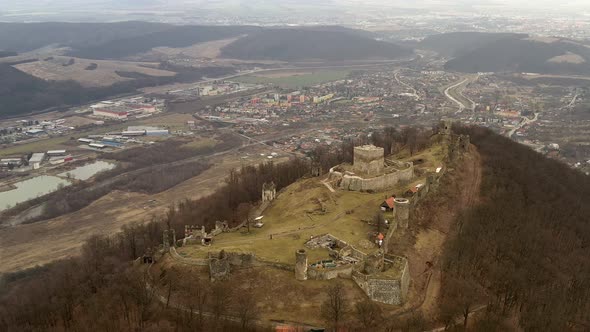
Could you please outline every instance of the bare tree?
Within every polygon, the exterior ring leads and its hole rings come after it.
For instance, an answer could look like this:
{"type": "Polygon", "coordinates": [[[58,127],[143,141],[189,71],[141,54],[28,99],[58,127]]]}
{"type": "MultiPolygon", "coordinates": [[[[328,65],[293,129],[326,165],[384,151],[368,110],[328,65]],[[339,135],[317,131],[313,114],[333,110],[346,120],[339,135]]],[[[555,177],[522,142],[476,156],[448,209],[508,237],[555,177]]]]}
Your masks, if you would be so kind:
{"type": "Polygon", "coordinates": [[[342,284],[338,281],[328,288],[327,292],[328,298],[324,302],[321,307],[321,313],[323,318],[332,325],[333,329],[337,330],[341,323],[347,310],[347,304],[345,300],[344,293],[344,288],[342,284]]]}
{"type": "Polygon", "coordinates": [[[163,281],[167,287],[166,304],[166,308],[168,308],[172,292],[179,288],[179,280],[178,275],[179,271],[174,266],[167,270],[166,269],[165,274],[163,278],[164,279],[163,281]]]}
{"type": "Polygon", "coordinates": [[[229,305],[229,301],[231,293],[227,284],[219,282],[216,282],[211,289],[212,293],[211,309],[214,315],[216,322],[219,322],[221,315],[227,312],[229,305]]]}
{"type": "Polygon", "coordinates": [[[253,320],[257,319],[260,313],[255,299],[254,294],[250,289],[245,291],[241,291],[237,296],[237,300],[235,304],[235,309],[240,319],[242,330],[246,331],[249,326],[253,320]]]}
{"type": "Polygon", "coordinates": [[[367,298],[367,299],[357,303],[355,306],[355,311],[357,318],[364,328],[368,330],[376,328],[378,324],[382,319],[382,312],[380,306],[376,303],[367,298]]]}

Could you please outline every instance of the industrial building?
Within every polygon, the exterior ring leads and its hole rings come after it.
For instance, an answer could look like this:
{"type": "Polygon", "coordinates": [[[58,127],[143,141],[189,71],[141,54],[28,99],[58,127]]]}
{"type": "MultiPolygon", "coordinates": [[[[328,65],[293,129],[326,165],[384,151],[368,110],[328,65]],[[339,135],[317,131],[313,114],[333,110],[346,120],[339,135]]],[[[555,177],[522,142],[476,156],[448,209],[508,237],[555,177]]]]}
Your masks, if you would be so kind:
{"type": "Polygon", "coordinates": [[[30,129],[26,131],[26,134],[30,136],[37,136],[45,133],[45,131],[46,130],[37,128],[35,129],[30,129]]]}
{"type": "Polygon", "coordinates": [[[41,163],[44,161],[45,157],[45,153],[33,153],[30,159],[29,160],[29,164],[33,169],[37,169],[40,168],[41,163]]]}
{"type": "Polygon", "coordinates": [[[95,116],[113,119],[118,119],[120,120],[127,119],[128,115],[128,112],[124,111],[116,111],[104,109],[94,109],[93,111],[93,115],[95,116]]]}
{"type": "Polygon", "coordinates": [[[7,158],[3,159],[0,159],[0,167],[8,167],[6,168],[14,167],[18,167],[22,166],[23,162],[21,158],[7,158]]]}
{"type": "Polygon", "coordinates": [[[51,157],[56,156],[64,156],[66,154],[66,150],[49,150],[48,152],[47,150],[47,155],[51,157]]]}

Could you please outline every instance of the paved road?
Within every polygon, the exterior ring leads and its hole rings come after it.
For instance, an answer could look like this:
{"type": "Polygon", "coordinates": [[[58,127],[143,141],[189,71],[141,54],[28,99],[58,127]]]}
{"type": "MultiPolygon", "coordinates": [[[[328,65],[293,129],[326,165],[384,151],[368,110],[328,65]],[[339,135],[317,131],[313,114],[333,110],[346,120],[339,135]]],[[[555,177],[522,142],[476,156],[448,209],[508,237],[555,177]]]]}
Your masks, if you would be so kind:
{"type": "MultiPolygon", "coordinates": [[[[470,106],[466,105],[457,99],[453,97],[450,93],[451,90],[458,89],[462,85],[467,82],[471,80],[472,79],[468,77],[463,80],[448,87],[444,90],[444,93],[447,98],[459,106],[459,112],[463,111],[464,109],[468,109],[472,111],[476,110],[475,109],[475,102],[470,99],[464,95],[461,91],[457,90],[457,94],[462,97],[470,103],[470,106]]],[[[476,79],[479,78],[479,74],[476,79]]]]}
{"type": "Polygon", "coordinates": [[[394,77],[398,84],[402,85],[412,90],[412,94],[416,100],[420,100],[420,96],[417,94],[417,90],[411,85],[400,80],[399,76],[400,70],[396,70],[398,71],[395,71],[394,77]]]}
{"type": "Polygon", "coordinates": [[[533,123],[537,121],[540,113],[535,113],[535,115],[533,119],[529,119],[528,117],[521,116],[522,120],[519,124],[519,125],[514,128],[510,131],[509,132],[507,136],[510,138],[514,135],[516,131],[531,123],[533,123]]]}
{"type": "Polygon", "coordinates": [[[463,84],[469,80],[467,78],[457,83],[446,88],[444,91],[445,96],[454,103],[458,105],[459,107],[459,112],[463,111],[466,107],[463,103],[452,96],[449,92],[451,89],[455,89],[463,84]]]}

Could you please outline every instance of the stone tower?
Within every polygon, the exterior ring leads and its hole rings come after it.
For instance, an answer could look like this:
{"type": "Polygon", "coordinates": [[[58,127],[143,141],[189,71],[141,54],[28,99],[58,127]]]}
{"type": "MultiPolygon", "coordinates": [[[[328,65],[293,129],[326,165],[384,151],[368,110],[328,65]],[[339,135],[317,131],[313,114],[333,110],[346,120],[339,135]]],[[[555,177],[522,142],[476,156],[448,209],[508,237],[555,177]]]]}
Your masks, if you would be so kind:
{"type": "Polygon", "coordinates": [[[383,271],[384,265],[384,251],[380,250],[370,255],[367,255],[365,259],[365,272],[368,274],[375,274],[380,272],[383,271]]]}
{"type": "Polygon", "coordinates": [[[400,227],[404,228],[408,228],[410,209],[410,200],[403,198],[395,198],[394,202],[394,215],[395,219],[400,227]]]}
{"type": "Polygon", "coordinates": [[[307,280],[307,267],[308,269],[307,255],[306,251],[303,249],[299,249],[296,253],[295,275],[296,279],[300,281],[307,280]]]}
{"type": "Polygon", "coordinates": [[[318,177],[322,175],[322,168],[320,164],[316,162],[313,162],[311,165],[311,176],[314,177],[318,177]]]}
{"type": "Polygon", "coordinates": [[[269,202],[274,200],[276,196],[276,186],[273,181],[269,183],[264,183],[262,187],[262,202],[269,202]]]}
{"type": "Polygon", "coordinates": [[[359,173],[363,175],[374,175],[379,174],[383,172],[384,166],[384,149],[373,145],[366,145],[362,146],[354,147],[354,156],[353,167],[355,172],[359,173]]]}
{"type": "Polygon", "coordinates": [[[448,120],[445,120],[441,121],[439,129],[439,134],[444,135],[451,135],[452,121],[448,120]]]}
{"type": "Polygon", "coordinates": [[[163,246],[164,252],[168,252],[170,248],[169,234],[168,230],[164,230],[163,233],[163,246]]]}
{"type": "Polygon", "coordinates": [[[172,229],[169,231],[171,232],[172,240],[172,246],[175,247],[176,247],[176,236],[175,231],[176,230],[172,229]]]}

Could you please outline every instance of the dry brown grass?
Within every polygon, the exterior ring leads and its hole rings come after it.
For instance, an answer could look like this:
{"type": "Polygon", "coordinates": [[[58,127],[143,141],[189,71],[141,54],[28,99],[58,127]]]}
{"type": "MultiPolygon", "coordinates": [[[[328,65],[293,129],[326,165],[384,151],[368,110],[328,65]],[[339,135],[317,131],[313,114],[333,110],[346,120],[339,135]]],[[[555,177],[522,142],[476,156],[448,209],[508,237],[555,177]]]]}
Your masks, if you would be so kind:
{"type": "Polygon", "coordinates": [[[566,54],[554,57],[546,61],[553,63],[566,63],[581,64],[586,62],[586,60],[581,56],[577,54],[571,52],[567,52],[566,54]]]}
{"type": "Polygon", "coordinates": [[[73,80],[86,87],[110,86],[115,83],[130,80],[132,79],[119,76],[115,71],[131,72],[153,76],[175,76],[174,72],[157,69],[157,63],[116,61],[102,60],[93,60],[60,56],[56,56],[51,60],[45,61],[43,60],[15,65],[14,67],[28,74],[44,80],[58,81],[73,80]],[[85,70],[91,63],[95,63],[99,66],[94,70],[85,70]],[[63,66],[71,59],[75,59],[75,63],[68,66],[63,66]]]}
{"type": "Polygon", "coordinates": [[[221,49],[240,38],[233,38],[200,43],[188,47],[180,48],[161,47],[153,48],[147,55],[164,56],[184,56],[194,58],[207,58],[214,59],[219,57],[221,53],[221,49]]]}
{"type": "MultiPolygon", "coordinates": [[[[209,194],[219,187],[231,169],[241,166],[240,154],[230,154],[215,158],[212,162],[213,166],[201,174],[163,192],[152,195],[115,191],[94,202],[90,205],[76,212],[45,221],[38,222],[33,224],[0,229],[0,257],[5,258],[0,265],[0,273],[14,271],[48,263],[55,260],[76,255],[85,239],[93,235],[107,235],[117,233],[123,225],[135,222],[141,222],[149,220],[155,215],[162,215],[171,204],[186,198],[191,198],[195,199],[209,194]],[[156,200],[155,206],[146,208],[148,200],[156,200]]],[[[249,162],[256,163],[261,161],[253,158],[249,162]]]]}
{"type": "MultiPolygon", "coordinates": [[[[322,320],[320,313],[322,304],[326,297],[326,288],[333,284],[333,281],[327,281],[309,280],[302,282],[295,280],[293,273],[268,267],[256,267],[244,269],[233,269],[228,281],[232,290],[238,294],[241,289],[247,288],[252,290],[261,313],[260,319],[267,321],[273,320],[303,323],[314,326],[321,326],[325,324],[322,320]]],[[[208,286],[212,284],[209,280],[208,268],[176,264],[166,257],[153,268],[152,275],[157,276],[164,270],[169,270],[173,265],[177,274],[184,278],[199,279],[208,286]]],[[[341,280],[344,287],[344,294],[350,309],[354,309],[354,304],[366,297],[361,289],[351,280],[341,280]]],[[[177,293],[173,300],[177,300],[182,295],[177,293]]],[[[396,307],[383,305],[386,310],[396,307]]],[[[352,311],[347,319],[353,318],[352,311]]]]}

